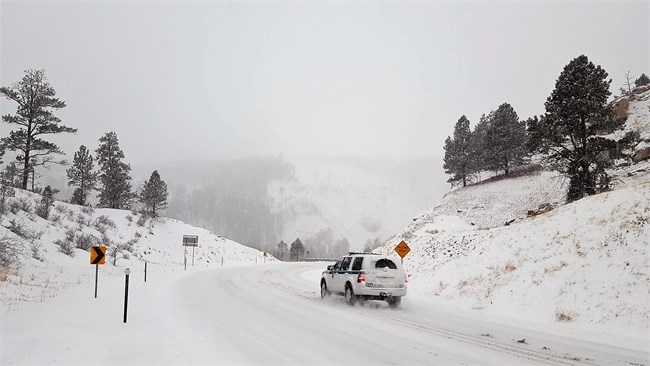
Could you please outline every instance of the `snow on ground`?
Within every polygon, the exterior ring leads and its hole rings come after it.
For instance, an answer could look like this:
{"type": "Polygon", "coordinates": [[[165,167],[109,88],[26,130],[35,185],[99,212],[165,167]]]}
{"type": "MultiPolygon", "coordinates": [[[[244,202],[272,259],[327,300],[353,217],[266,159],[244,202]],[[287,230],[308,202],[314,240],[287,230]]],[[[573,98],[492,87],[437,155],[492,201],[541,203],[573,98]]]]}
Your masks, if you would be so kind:
{"type": "Polygon", "coordinates": [[[597,341],[631,345],[642,348],[650,347],[650,260],[648,253],[650,234],[650,162],[624,168],[618,172],[618,189],[583,199],[537,216],[526,217],[526,211],[544,203],[556,204],[562,200],[564,189],[560,179],[547,172],[535,173],[528,176],[471,186],[448,194],[442,203],[414,221],[380,250],[389,253],[403,239],[412,249],[403,262],[411,276],[409,291],[433,295],[441,301],[492,316],[543,323],[555,323],[567,331],[578,329],[592,330],[597,341]],[[504,222],[517,219],[507,227],[504,222]]]}
{"type": "Polygon", "coordinates": [[[649,357],[648,352],[588,342],[582,334],[572,339],[561,333],[551,334],[470,317],[455,309],[447,311],[423,297],[407,296],[400,309],[390,309],[385,302],[370,302],[362,306],[349,307],[339,295],[321,300],[318,287],[320,272],[326,263],[298,263],[294,262],[193,269],[186,271],[156,273],[145,283],[139,273],[130,277],[127,323],[123,322],[124,276],[103,279],[100,295],[95,299],[92,295],[92,286],[78,286],[45,303],[34,304],[29,310],[9,313],[0,320],[0,364],[5,365],[89,365],[332,365],[341,363],[357,365],[608,365],[643,365],[649,357]]]}
{"type": "Polygon", "coordinates": [[[0,235],[16,241],[20,246],[20,267],[0,270],[0,312],[8,312],[20,309],[24,303],[43,302],[56,296],[60,291],[72,286],[92,284],[95,279],[95,267],[90,264],[90,253],[76,246],[107,245],[106,264],[100,266],[100,276],[123,276],[124,269],[129,267],[135,270],[143,270],[145,260],[150,271],[162,271],[183,270],[185,257],[189,268],[193,266],[204,268],[249,263],[272,261],[272,256],[264,257],[263,253],[212,233],[204,229],[191,226],[179,221],[165,218],[147,219],[134,212],[110,209],[91,209],[56,201],[47,221],[36,214],[35,209],[40,201],[40,196],[26,191],[16,190],[16,197],[8,198],[8,205],[14,208],[0,217],[0,235]],[[193,249],[189,246],[185,255],[182,243],[182,235],[199,235],[199,246],[193,249]],[[72,245],[69,255],[62,253],[62,245],[72,245]]]}

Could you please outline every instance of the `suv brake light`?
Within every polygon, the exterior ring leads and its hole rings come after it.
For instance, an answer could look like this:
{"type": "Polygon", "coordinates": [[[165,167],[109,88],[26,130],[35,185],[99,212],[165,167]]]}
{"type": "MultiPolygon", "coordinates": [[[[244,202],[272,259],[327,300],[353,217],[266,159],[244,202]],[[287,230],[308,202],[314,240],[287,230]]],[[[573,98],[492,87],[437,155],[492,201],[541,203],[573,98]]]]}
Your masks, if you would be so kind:
{"type": "Polygon", "coordinates": [[[360,283],[365,283],[365,275],[364,273],[360,273],[358,276],[357,282],[360,283]]]}

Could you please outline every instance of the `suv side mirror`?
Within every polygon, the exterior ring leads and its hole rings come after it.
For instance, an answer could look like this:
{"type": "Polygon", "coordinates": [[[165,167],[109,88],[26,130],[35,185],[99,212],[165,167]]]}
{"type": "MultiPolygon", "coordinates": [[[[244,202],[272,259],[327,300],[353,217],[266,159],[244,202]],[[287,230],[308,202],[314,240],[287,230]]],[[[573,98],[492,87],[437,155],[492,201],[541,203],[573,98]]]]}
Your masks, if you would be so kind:
{"type": "Polygon", "coordinates": [[[333,265],[328,265],[327,268],[327,270],[332,270],[333,269],[333,265]]]}

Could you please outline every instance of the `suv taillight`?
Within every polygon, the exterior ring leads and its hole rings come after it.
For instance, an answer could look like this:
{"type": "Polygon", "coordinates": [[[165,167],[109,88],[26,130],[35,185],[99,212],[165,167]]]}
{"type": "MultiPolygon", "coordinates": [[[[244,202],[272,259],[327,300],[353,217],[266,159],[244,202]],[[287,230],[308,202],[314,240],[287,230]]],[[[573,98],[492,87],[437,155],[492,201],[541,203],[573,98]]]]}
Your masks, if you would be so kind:
{"type": "Polygon", "coordinates": [[[360,283],[365,283],[365,275],[364,273],[360,273],[358,276],[357,282],[360,283]]]}

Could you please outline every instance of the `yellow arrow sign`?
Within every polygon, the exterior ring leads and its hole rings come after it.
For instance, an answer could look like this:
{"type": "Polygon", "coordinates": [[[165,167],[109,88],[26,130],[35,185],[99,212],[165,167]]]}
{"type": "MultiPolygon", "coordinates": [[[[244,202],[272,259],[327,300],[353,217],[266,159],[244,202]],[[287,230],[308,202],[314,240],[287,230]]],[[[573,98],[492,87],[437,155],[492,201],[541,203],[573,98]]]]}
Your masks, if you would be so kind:
{"type": "Polygon", "coordinates": [[[401,258],[403,258],[410,252],[410,248],[407,244],[406,242],[402,241],[395,247],[394,251],[395,250],[401,258]]]}
{"type": "Polygon", "coordinates": [[[91,254],[90,259],[90,264],[105,264],[105,262],[106,246],[93,246],[91,251],[90,254],[91,254]]]}

